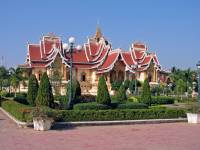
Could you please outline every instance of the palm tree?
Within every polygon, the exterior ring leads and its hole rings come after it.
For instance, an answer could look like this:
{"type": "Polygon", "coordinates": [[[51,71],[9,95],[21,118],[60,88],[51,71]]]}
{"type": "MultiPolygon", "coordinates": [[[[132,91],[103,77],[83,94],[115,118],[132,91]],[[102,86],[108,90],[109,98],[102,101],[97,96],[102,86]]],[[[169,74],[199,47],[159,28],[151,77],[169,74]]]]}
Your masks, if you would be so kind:
{"type": "Polygon", "coordinates": [[[15,95],[16,97],[16,92],[18,87],[19,89],[19,93],[20,91],[20,82],[23,81],[24,81],[23,72],[21,69],[22,68],[15,68],[17,69],[13,68],[11,68],[9,69],[10,75],[10,83],[13,88],[14,88],[15,95]]]}

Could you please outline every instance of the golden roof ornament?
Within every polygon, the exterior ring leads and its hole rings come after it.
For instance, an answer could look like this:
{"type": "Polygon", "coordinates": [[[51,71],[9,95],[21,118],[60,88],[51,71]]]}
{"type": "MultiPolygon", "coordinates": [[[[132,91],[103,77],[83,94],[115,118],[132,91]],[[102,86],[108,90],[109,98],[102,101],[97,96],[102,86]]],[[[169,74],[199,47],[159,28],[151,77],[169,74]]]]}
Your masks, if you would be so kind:
{"type": "Polygon", "coordinates": [[[95,36],[94,38],[99,40],[102,36],[101,30],[99,26],[97,26],[95,36]]]}

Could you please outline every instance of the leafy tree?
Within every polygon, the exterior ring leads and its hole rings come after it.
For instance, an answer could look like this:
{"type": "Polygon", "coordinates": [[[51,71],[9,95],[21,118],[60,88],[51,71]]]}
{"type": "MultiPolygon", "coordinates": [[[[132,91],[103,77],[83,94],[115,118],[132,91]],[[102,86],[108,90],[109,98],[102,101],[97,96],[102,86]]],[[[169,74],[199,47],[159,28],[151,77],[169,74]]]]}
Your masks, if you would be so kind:
{"type": "Polygon", "coordinates": [[[37,96],[38,90],[39,87],[38,82],[35,76],[36,75],[31,75],[29,79],[28,86],[28,88],[27,99],[30,105],[35,106],[35,101],[37,96]]]}
{"type": "Polygon", "coordinates": [[[151,104],[151,94],[150,87],[148,79],[146,79],[143,84],[142,89],[141,101],[146,104],[150,106],[151,104]]]}
{"type": "Polygon", "coordinates": [[[102,75],[99,79],[98,84],[98,88],[97,95],[96,99],[97,103],[101,104],[110,105],[111,101],[111,100],[108,90],[106,83],[106,82],[103,76],[102,75]]]}
{"type": "MultiPolygon", "coordinates": [[[[131,92],[133,94],[135,90],[135,80],[131,80],[129,84],[129,89],[131,92]]],[[[137,79],[136,82],[137,87],[140,87],[141,85],[141,84],[137,79]]]]}
{"type": "Polygon", "coordinates": [[[118,91],[117,92],[116,96],[116,100],[121,103],[126,102],[127,98],[126,94],[126,90],[124,85],[121,85],[118,91]]]}
{"type": "Polygon", "coordinates": [[[2,91],[3,85],[4,80],[7,78],[8,72],[4,66],[1,66],[0,69],[0,91],[2,91]]]}
{"type": "Polygon", "coordinates": [[[38,90],[38,94],[36,100],[36,105],[39,106],[48,106],[52,108],[54,107],[54,102],[52,90],[51,83],[50,85],[49,79],[46,72],[42,75],[42,77],[40,83],[39,89],[38,90]]]}
{"type": "Polygon", "coordinates": [[[20,93],[20,83],[21,81],[25,81],[25,79],[27,78],[23,77],[23,69],[19,68],[14,69],[16,68],[9,68],[10,78],[10,83],[13,88],[14,88],[15,94],[16,95],[17,88],[18,88],[20,93]]]}
{"type": "Polygon", "coordinates": [[[60,91],[62,83],[62,74],[61,70],[62,62],[61,62],[59,57],[57,57],[53,63],[51,65],[52,69],[52,73],[50,77],[50,78],[52,85],[53,88],[55,92],[55,95],[60,95],[60,91]]]}
{"type": "Polygon", "coordinates": [[[176,91],[178,95],[181,95],[181,99],[182,101],[182,96],[185,91],[186,86],[185,82],[181,79],[179,79],[176,84],[176,91]]]}

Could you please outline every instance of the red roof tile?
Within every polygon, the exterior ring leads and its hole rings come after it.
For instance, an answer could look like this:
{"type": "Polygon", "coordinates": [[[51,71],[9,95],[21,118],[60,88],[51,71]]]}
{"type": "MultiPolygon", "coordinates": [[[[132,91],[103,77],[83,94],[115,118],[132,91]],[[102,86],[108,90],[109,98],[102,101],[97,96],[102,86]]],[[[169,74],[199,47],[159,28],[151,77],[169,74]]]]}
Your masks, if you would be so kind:
{"type": "Polygon", "coordinates": [[[119,57],[119,52],[114,52],[109,54],[104,62],[101,67],[98,68],[98,70],[101,70],[110,68],[113,63],[115,63],[115,60],[116,62],[118,55],[119,57]]]}
{"type": "Polygon", "coordinates": [[[33,45],[29,44],[28,49],[29,47],[29,54],[31,62],[33,60],[41,60],[40,50],[40,46],[38,45],[33,45]]]}

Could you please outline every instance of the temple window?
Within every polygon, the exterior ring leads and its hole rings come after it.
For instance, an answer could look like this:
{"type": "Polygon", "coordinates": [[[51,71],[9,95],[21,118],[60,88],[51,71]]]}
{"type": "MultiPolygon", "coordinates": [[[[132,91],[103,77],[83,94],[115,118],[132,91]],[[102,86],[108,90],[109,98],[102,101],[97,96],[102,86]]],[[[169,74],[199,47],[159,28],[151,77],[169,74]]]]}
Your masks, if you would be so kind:
{"type": "Polygon", "coordinates": [[[84,72],[82,73],[81,74],[81,81],[84,82],[86,81],[86,73],[84,72]]]}

